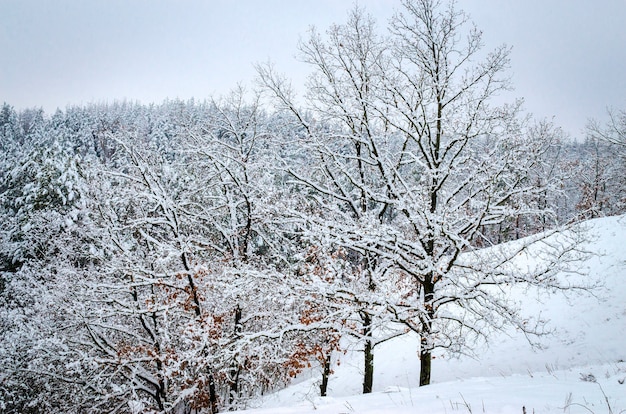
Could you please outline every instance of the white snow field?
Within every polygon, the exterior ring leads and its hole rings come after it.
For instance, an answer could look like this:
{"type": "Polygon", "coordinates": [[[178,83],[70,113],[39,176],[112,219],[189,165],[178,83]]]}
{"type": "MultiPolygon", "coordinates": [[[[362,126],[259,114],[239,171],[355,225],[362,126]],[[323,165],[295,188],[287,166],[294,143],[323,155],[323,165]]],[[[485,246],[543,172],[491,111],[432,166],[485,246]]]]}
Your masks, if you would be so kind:
{"type": "Polygon", "coordinates": [[[362,354],[356,350],[340,356],[340,362],[330,379],[328,397],[319,397],[319,382],[322,376],[316,371],[298,379],[294,385],[265,397],[257,403],[259,408],[240,412],[262,414],[315,413],[319,414],[360,413],[364,414],[395,413],[613,413],[626,412],[626,215],[592,220],[584,223],[589,237],[582,247],[596,254],[578,265],[590,283],[600,282],[601,286],[591,294],[539,295],[528,292],[520,293],[518,299],[527,315],[542,313],[555,333],[540,339],[541,349],[533,348],[521,333],[513,331],[493,333],[488,345],[478,344],[474,356],[452,357],[442,351],[437,354],[432,367],[432,385],[417,387],[419,376],[418,343],[415,337],[405,336],[382,344],[375,349],[375,368],[374,393],[361,396],[362,370],[362,354]]]}

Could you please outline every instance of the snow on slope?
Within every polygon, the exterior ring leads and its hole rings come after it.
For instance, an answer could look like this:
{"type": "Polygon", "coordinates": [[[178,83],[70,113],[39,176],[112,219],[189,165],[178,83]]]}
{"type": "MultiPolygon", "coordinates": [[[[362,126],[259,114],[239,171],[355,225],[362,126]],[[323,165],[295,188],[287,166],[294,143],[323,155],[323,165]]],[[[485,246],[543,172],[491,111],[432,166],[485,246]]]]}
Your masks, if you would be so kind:
{"type": "Polygon", "coordinates": [[[452,357],[441,351],[433,362],[432,386],[418,388],[419,361],[417,356],[418,342],[415,337],[406,336],[381,345],[375,349],[375,367],[374,394],[361,396],[362,353],[353,352],[341,357],[341,365],[336,368],[329,385],[329,397],[317,398],[319,376],[312,377],[265,398],[260,405],[266,409],[252,412],[259,413],[407,413],[411,412],[438,413],[456,412],[521,413],[524,405],[528,412],[609,412],[609,403],[614,413],[626,409],[626,275],[626,215],[592,220],[585,223],[590,236],[584,248],[596,254],[580,265],[581,270],[588,273],[589,282],[598,281],[603,285],[591,295],[523,295],[519,298],[527,315],[539,312],[550,320],[550,327],[556,331],[553,335],[541,338],[541,350],[533,349],[522,335],[513,331],[495,334],[488,345],[479,345],[476,350],[477,357],[452,357]]]}
{"type": "Polygon", "coordinates": [[[600,371],[606,368],[609,377],[601,377],[597,383],[582,381],[577,373],[567,371],[530,375],[516,375],[507,377],[479,378],[430,385],[426,387],[410,389],[406,388],[390,387],[382,392],[338,398],[339,397],[314,398],[307,401],[294,403],[290,406],[244,411],[249,414],[348,414],[355,413],[364,414],[465,413],[501,413],[522,414],[525,407],[527,413],[609,413],[609,406],[615,414],[626,406],[626,386],[617,382],[625,376],[626,364],[621,364],[621,375],[612,374],[619,368],[615,366],[596,367],[600,371]]]}

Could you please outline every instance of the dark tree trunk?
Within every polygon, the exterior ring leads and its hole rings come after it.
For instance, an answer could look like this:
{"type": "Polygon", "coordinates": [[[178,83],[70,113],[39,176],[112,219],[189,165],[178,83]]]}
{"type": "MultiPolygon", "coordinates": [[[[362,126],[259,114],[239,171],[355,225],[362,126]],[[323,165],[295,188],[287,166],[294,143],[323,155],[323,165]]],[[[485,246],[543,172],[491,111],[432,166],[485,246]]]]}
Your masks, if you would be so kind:
{"type": "Polygon", "coordinates": [[[331,371],[331,360],[332,352],[329,352],[329,353],[325,359],[324,362],[323,366],[322,381],[320,385],[320,396],[324,397],[325,396],[327,395],[327,390],[329,378],[331,371]]]}
{"type": "Polygon", "coordinates": [[[426,314],[424,319],[422,322],[422,327],[420,349],[420,381],[419,385],[422,386],[430,384],[431,372],[432,346],[432,322],[434,318],[434,306],[433,308],[434,290],[433,275],[429,274],[425,279],[423,283],[424,295],[424,306],[426,310],[426,314]]]}
{"type": "Polygon", "coordinates": [[[366,339],[364,349],[364,371],[363,392],[364,394],[372,392],[374,371],[374,361],[373,346],[371,338],[372,323],[371,316],[367,313],[362,313],[363,323],[363,333],[366,339]]]}
{"type": "MultiPolygon", "coordinates": [[[[431,368],[431,354],[430,350],[425,350],[423,347],[420,353],[420,386],[428,385],[430,384],[431,368]]],[[[424,340],[421,341],[424,342],[424,340]]]]}
{"type": "Polygon", "coordinates": [[[209,399],[211,414],[216,414],[219,412],[218,403],[218,399],[216,390],[214,377],[212,373],[210,373],[208,378],[209,380],[209,399]]]}
{"type": "Polygon", "coordinates": [[[162,391],[162,389],[159,384],[158,386],[155,386],[155,392],[154,397],[156,401],[158,409],[161,411],[165,410],[164,409],[164,407],[163,402],[161,397],[162,391]]]}
{"type": "MultiPolygon", "coordinates": [[[[229,403],[230,409],[233,410],[232,404],[233,404],[238,396],[239,392],[239,379],[241,368],[240,364],[236,361],[236,355],[230,367],[230,382],[229,403]]],[[[235,335],[237,336],[241,333],[241,329],[242,309],[238,304],[235,310],[234,321],[234,325],[235,335]]]]}

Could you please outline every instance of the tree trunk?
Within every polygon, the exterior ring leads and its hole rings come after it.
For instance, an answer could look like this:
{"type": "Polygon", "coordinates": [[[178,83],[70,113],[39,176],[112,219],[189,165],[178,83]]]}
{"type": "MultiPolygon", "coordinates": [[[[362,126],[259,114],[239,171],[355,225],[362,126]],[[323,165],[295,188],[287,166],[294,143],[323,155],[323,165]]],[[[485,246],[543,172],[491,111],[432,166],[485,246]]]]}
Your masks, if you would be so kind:
{"type": "Polygon", "coordinates": [[[328,394],[327,393],[328,382],[331,370],[331,361],[332,351],[331,351],[324,360],[322,377],[322,381],[320,385],[320,396],[324,397],[328,394]]]}
{"type": "MultiPolygon", "coordinates": [[[[238,396],[239,392],[239,379],[241,368],[240,364],[236,361],[236,355],[231,364],[229,379],[230,381],[229,404],[231,410],[235,410],[232,406],[238,396]]],[[[241,332],[241,328],[242,310],[238,304],[235,309],[234,322],[234,330],[235,336],[239,336],[241,332]]]]}
{"type": "Polygon", "coordinates": [[[432,322],[434,318],[434,306],[433,308],[434,290],[433,275],[429,274],[425,279],[423,283],[424,295],[424,306],[426,313],[424,320],[422,322],[422,327],[420,347],[420,381],[419,385],[422,386],[430,384],[432,351],[432,322]]]}
{"type": "MultiPolygon", "coordinates": [[[[430,385],[431,367],[431,351],[422,346],[422,349],[420,353],[420,381],[419,386],[430,385]]],[[[426,338],[422,338],[422,343],[426,342],[426,338]]]]}
{"type": "Polygon", "coordinates": [[[370,314],[364,312],[362,315],[364,325],[363,328],[363,333],[366,339],[364,349],[364,369],[363,392],[364,394],[372,392],[373,385],[374,365],[374,361],[373,346],[371,338],[372,323],[370,314]]]}
{"type": "Polygon", "coordinates": [[[155,385],[155,392],[154,397],[156,401],[159,411],[163,411],[164,409],[162,398],[161,399],[162,391],[161,384],[157,385],[155,385]]]}
{"type": "Polygon", "coordinates": [[[209,376],[209,398],[211,414],[216,414],[219,412],[218,405],[218,399],[216,390],[214,377],[212,373],[210,373],[209,376]]]}

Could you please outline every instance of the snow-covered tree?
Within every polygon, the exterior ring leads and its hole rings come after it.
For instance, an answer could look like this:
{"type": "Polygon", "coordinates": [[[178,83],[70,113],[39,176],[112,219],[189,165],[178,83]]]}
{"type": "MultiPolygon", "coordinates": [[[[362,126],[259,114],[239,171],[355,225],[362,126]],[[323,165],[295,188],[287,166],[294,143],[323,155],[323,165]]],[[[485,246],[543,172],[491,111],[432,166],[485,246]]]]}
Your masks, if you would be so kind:
{"type": "Polygon", "coordinates": [[[608,110],[609,121],[604,125],[595,120],[588,121],[587,130],[587,137],[581,148],[584,154],[579,161],[580,168],[579,173],[581,179],[581,196],[578,205],[582,217],[597,217],[603,215],[618,214],[626,210],[626,178],[626,117],[626,111],[608,110]]]}
{"type": "Polygon", "coordinates": [[[99,366],[101,394],[91,393],[105,408],[131,401],[156,411],[199,409],[213,411],[245,406],[249,398],[284,383],[306,366],[299,333],[314,329],[299,320],[305,307],[296,301],[287,274],[291,265],[286,253],[290,247],[277,225],[281,222],[272,203],[275,198],[273,169],[269,167],[270,137],[264,130],[264,115],[256,103],[246,103],[241,92],[225,100],[211,103],[198,112],[194,104],[182,109],[193,117],[181,116],[175,120],[171,140],[161,141],[134,124],[122,124],[120,130],[106,139],[117,143],[107,164],[90,171],[91,192],[89,198],[91,215],[101,232],[101,273],[82,284],[84,329],[80,340],[88,347],[84,361],[93,361],[99,366]]]}
{"type": "Polygon", "coordinates": [[[587,127],[589,134],[597,138],[602,139],[618,146],[622,152],[622,156],[626,150],[626,110],[619,110],[609,109],[608,111],[609,121],[603,126],[599,124],[597,120],[591,120],[587,127]]]}
{"type": "MultiPolygon", "coordinates": [[[[354,265],[362,270],[368,288],[344,293],[354,301],[368,304],[365,309],[382,309],[421,337],[421,386],[430,383],[432,350],[440,346],[462,351],[472,335],[486,335],[489,328],[509,323],[529,332],[534,331],[518,314],[515,305],[500,297],[496,285],[511,284],[558,286],[549,268],[513,271],[510,264],[518,252],[501,252],[490,262],[480,255],[469,261],[484,228],[504,221],[517,222],[518,218],[546,221],[546,227],[555,224],[550,207],[531,201],[551,190],[552,177],[536,181],[531,175],[547,149],[546,137],[532,132],[521,114],[520,104],[495,106],[492,99],[509,85],[505,71],[508,66],[509,49],[502,46],[484,55],[481,34],[455,5],[432,0],[407,0],[390,22],[388,38],[375,36],[372,21],[356,8],[345,25],[331,27],[325,41],[315,31],[301,48],[304,58],[313,68],[302,110],[297,105],[286,82],[268,66],[258,68],[261,80],[277,99],[279,107],[290,112],[307,135],[302,139],[312,173],[306,175],[298,165],[287,166],[306,208],[289,212],[302,223],[303,234],[342,248],[355,255],[354,265]]],[[[557,250],[569,249],[567,243],[557,250]]],[[[555,260],[564,252],[555,252],[555,260]]]]}
{"type": "Polygon", "coordinates": [[[67,411],[69,407],[81,408],[80,387],[89,376],[89,369],[81,370],[78,364],[71,365],[80,351],[71,347],[68,340],[76,331],[76,321],[71,308],[66,304],[73,302],[72,283],[78,283],[90,266],[87,231],[89,227],[83,197],[85,189],[79,158],[75,154],[63,128],[40,117],[29,123],[27,134],[11,153],[12,161],[9,168],[3,168],[0,207],[3,224],[0,251],[3,266],[0,270],[0,321],[3,333],[0,343],[0,358],[3,374],[0,384],[0,407],[10,412],[67,411]]]}
{"type": "MultiPolygon", "coordinates": [[[[304,193],[306,198],[311,197],[323,204],[330,198],[333,202],[327,206],[338,209],[327,214],[315,206],[306,207],[309,213],[320,214],[332,220],[333,215],[340,215],[356,222],[374,220],[380,224],[388,221],[385,215],[390,202],[375,197],[373,193],[355,183],[360,182],[378,189],[385,185],[376,172],[376,167],[367,158],[369,144],[382,126],[379,117],[371,103],[377,100],[388,62],[384,54],[385,44],[376,34],[374,21],[356,7],[345,25],[334,25],[327,32],[327,41],[313,28],[308,40],[300,45],[301,58],[316,69],[309,81],[309,91],[306,97],[311,106],[313,116],[297,111],[282,81],[273,75],[271,66],[258,68],[262,79],[288,109],[293,112],[308,137],[297,142],[296,156],[291,157],[287,170],[296,180],[309,187],[304,193]],[[381,213],[376,217],[373,212],[381,213]]],[[[379,315],[381,308],[378,302],[377,275],[385,273],[384,264],[371,251],[349,248],[342,253],[337,245],[329,250],[325,245],[330,241],[325,240],[324,233],[311,228],[307,222],[302,228],[313,230],[305,235],[316,250],[339,261],[340,257],[347,265],[341,274],[326,279],[333,282],[326,294],[350,308],[357,320],[353,333],[364,343],[364,371],[363,392],[371,392],[374,372],[374,349],[380,338],[375,337],[376,327],[385,324],[379,315]],[[343,297],[348,293],[354,297],[350,299],[343,297]]]]}

